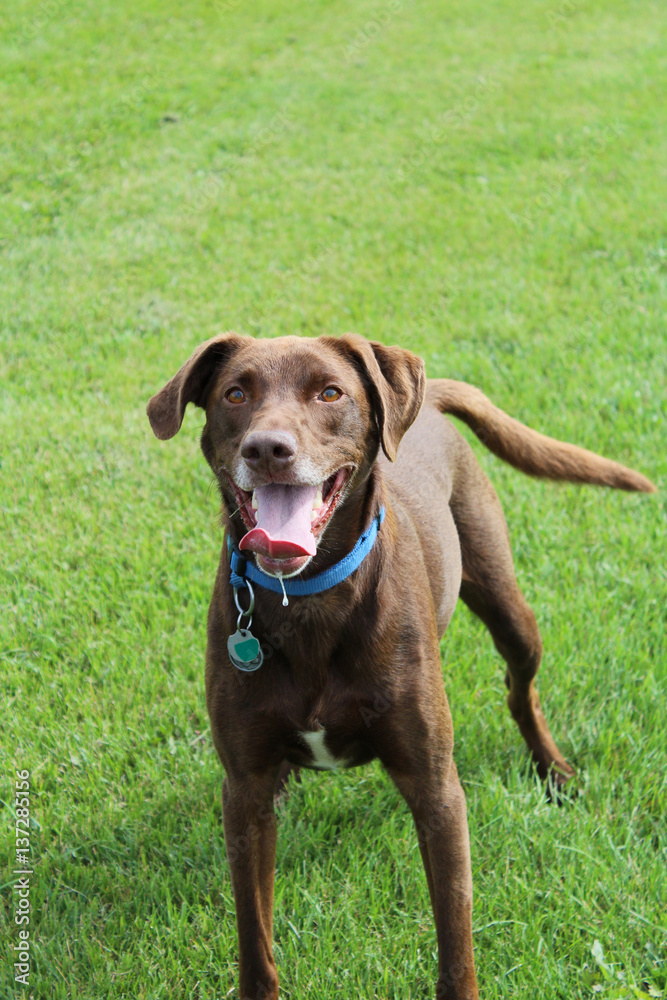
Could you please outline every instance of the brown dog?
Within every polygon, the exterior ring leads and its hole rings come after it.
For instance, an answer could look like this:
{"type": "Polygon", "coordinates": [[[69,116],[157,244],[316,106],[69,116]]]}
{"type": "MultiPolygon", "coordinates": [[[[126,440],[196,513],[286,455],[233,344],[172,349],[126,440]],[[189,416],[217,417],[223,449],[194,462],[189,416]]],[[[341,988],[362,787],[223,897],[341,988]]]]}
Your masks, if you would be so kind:
{"type": "Polygon", "coordinates": [[[408,803],[415,820],[436,923],[439,954],[438,998],[477,998],[471,923],[472,889],[465,801],[452,755],[452,723],[442,680],[439,647],[459,595],[487,626],[507,665],[508,704],[542,776],[560,785],[573,773],[551,737],[534,684],[542,649],[537,623],[516,583],[506,524],[496,495],[465,440],[441,414],[451,413],[465,421],[492,452],[528,474],[648,492],[655,488],[644,476],[585,450],[544,437],[502,413],[476,388],[452,380],[425,380],[423,361],[406,350],[369,342],[359,336],[255,340],[230,333],[205,342],[147,406],[156,437],[167,440],[178,432],[189,401],[207,410],[201,447],[219,482],[228,539],[233,543],[236,593],[230,583],[229,547],[223,549],[208,618],[206,689],[214,743],[226,771],[223,792],[225,838],[237,911],[241,1000],[276,1000],[279,982],[272,952],[272,913],[276,825],[272,799],[286,765],[321,768],[351,766],[379,758],[408,803]],[[364,556],[349,575],[316,593],[289,599],[255,581],[253,619],[241,626],[251,595],[246,574],[289,588],[330,580],[323,572],[359,550],[364,556]]]}

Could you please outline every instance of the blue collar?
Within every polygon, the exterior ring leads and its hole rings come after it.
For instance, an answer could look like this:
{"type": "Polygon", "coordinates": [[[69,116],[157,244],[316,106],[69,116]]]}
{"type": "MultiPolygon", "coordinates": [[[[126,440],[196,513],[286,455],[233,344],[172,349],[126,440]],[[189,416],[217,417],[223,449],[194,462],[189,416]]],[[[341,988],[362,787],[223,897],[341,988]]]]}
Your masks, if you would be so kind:
{"type": "Polygon", "coordinates": [[[322,592],[333,587],[348,577],[357,569],[374,546],[379,530],[385,516],[385,510],[383,506],[367,530],[361,535],[351,552],[336,564],[311,578],[304,580],[298,578],[286,578],[281,582],[278,578],[265,573],[241,554],[229,535],[227,537],[227,545],[231,563],[230,584],[235,588],[246,588],[246,579],[276,593],[283,593],[283,587],[288,596],[306,596],[322,592]]]}

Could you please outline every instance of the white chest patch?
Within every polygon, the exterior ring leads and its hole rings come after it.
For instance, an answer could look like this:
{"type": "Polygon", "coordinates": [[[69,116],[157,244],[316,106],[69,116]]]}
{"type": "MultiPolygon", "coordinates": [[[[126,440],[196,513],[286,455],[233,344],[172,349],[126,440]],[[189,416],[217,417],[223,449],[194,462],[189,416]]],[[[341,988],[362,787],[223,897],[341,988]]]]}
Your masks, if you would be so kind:
{"type": "Polygon", "coordinates": [[[325,743],[326,731],[324,728],[317,731],[303,732],[299,733],[300,738],[306,743],[311,751],[313,759],[313,766],[322,769],[335,769],[346,766],[347,761],[343,758],[338,759],[333,756],[325,743]]]}

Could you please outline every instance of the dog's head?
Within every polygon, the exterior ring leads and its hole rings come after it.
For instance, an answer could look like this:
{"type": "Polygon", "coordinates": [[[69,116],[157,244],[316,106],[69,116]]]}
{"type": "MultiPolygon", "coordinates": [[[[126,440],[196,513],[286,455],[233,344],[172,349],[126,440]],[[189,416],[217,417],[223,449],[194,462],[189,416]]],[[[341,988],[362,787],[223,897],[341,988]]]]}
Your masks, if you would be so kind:
{"type": "Polygon", "coordinates": [[[294,337],[260,340],[228,333],[203,343],[148,405],[147,412],[155,435],[166,440],[177,434],[189,401],[207,410],[201,442],[203,451],[218,480],[229,517],[241,517],[246,530],[239,547],[255,554],[262,568],[271,573],[289,576],[300,573],[316,551],[317,544],[338,505],[365,481],[381,446],[388,459],[394,460],[401,438],[416,417],[422,402],[425,378],[423,360],[406,350],[368,341],[357,335],[311,339],[294,337]]]}

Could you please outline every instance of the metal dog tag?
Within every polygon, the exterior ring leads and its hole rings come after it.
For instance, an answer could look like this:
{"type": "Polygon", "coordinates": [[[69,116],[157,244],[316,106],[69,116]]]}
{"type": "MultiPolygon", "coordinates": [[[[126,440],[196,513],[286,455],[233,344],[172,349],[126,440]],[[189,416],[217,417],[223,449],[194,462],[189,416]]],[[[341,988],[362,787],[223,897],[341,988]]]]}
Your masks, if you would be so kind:
{"type": "Polygon", "coordinates": [[[228,652],[230,660],[235,667],[244,672],[253,672],[261,667],[264,657],[258,639],[252,635],[249,629],[239,628],[234,634],[229,636],[227,643],[228,652]]]}

